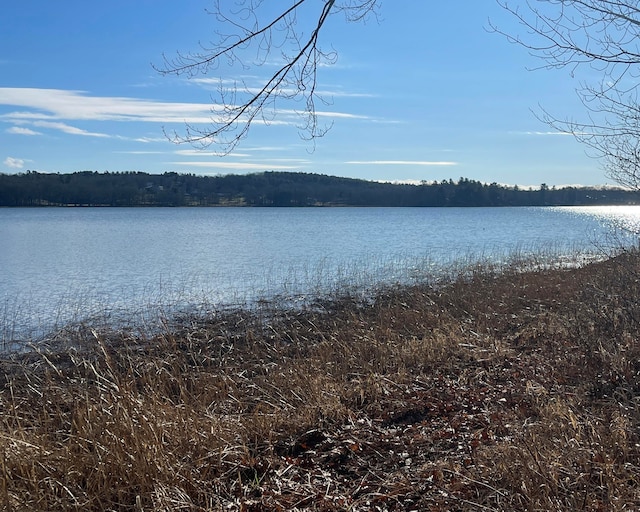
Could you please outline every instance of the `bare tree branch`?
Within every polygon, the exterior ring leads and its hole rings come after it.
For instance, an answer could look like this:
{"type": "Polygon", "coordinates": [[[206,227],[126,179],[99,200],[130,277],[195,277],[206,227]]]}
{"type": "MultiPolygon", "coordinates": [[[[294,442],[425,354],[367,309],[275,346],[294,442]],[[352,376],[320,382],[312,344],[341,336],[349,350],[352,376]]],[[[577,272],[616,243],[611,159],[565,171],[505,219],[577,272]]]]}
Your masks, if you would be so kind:
{"type": "Polygon", "coordinates": [[[213,42],[200,46],[200,51],[184,54],[179,52],[172,58],[164,57],[164,65],[155,69],[162,74],[182,75],[191,78],[208,75],[215,71],[220,75],[218,95],[213,99],[211,125],[204,128],[187,123],[184,134],[172,133],[169,138],[177,143],[188,143],[203,147],[216,146],[223,154],[230,152],[247,134],[253,123],[273,123],[279,111],[279,100],[290,100],[301,103],[304,107],[297,112],[304,119],[299,128],[302,137],[312,140],[324,135],[329,127],[319,125],[316,110],[316,99],[324,100],[318,94],[318,70],[322,65],[335,63],[337,56],[334,50],[324,51],[320,46],[320,33],[331,15],[342,13],[346,21],[353,22],[362,21],[371,15],[375,16],[379,0],[293,0],[289,7],[269,16],[269,9],[273,10],[273,3],[262,0],[214,0],[212,9],[208,11],[215,19],[218,25],[213,42]],[[238,68],[244,72],[253,67],[269,67],[275,65],[275,69],[257,88],[237,74],[238,68]],[[233,73],[232,85],[228,85],[228,73],[233,73]],[[307,27],[300,20],[313,20],[307,27]]]}
{"type": "Polygon", "coordinates": [[[583,121],[560,119],[544,110],[540,118],[556,129],[571,134],[588,148],[593,156],[602,159],[605,171],[612,179],[625,186],[640,189],[640,104],[638,98],[640,83],[640,7],[637,0],[529,0],[523,5],[513,7],[507,0],[496,0],[502,7],[514,16],[525,29],[525,36],[507,33],[491,22],[493,30],[503,35],[510,41],[528,49],[532,55],[541,59],[543,68],[569,68],[573,76],[583,65],[598,73],[599,78],[595,83],[583,82],[576,90],[587,113],[587,119],[583,121]]]}

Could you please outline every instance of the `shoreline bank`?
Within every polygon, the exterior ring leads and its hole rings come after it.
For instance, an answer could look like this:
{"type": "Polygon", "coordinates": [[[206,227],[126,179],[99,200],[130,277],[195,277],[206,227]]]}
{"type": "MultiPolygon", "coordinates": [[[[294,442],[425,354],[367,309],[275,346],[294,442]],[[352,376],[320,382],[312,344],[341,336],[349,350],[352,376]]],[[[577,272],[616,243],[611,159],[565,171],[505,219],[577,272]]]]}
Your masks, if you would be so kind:
{"type": "Polygon", "coordinates": [[[628,251],[614,258],[571,269],[548,268],[496,272],[480,267],[440,287],[419,285],[389,288],[365,303],[347,295],[305,310],[280,310],[266,317],[240,310],[190,323],[149,338],[86,331],[83,346],[18,355],[0,360],[0,451],[3,455],[1,498],[14,510],[184,509],[189,510],[475,510],[479,508],[497,510],[620,510],[640,506],[640,347],[637,336],[640,319],[640,255],[628,251]]]}

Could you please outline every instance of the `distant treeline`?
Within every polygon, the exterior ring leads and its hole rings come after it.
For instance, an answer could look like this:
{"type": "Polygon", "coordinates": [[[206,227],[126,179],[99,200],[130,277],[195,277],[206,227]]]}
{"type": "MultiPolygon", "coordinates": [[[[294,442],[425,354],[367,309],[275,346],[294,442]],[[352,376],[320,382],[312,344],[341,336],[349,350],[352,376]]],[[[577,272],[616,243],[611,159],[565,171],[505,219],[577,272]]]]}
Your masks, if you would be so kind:
{"type": "Polygon", "coordinates": [[[19,174],[0,174],[0,206],[260,206],[497,206],[532,206],[640,204],[639,192],[613,188],[566,187],[561,188],[549,187],[544,184],[533,190],[501,185],[496,183],[486,184],[465,178],[417,184],[393,184],[307,173],[287,172],[268,172],[246,175],[231,175],[210,177],[172,172],[156,175],[140,172],[111,173],[81,172],[66,174],[27,171],[19,174]]]}

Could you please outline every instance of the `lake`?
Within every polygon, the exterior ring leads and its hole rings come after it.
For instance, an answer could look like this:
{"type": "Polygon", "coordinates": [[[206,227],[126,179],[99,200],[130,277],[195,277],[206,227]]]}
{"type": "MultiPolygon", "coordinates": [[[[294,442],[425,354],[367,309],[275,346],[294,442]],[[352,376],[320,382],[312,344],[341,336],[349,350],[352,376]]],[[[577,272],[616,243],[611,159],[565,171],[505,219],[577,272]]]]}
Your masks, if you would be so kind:
{"type": "MultiPolygon", "coordinates": [[[[280,296],[295,300],[348,287],[361,291],[376,283],[407,282],[431,277],[456,261],[468,262],[478,259],[503,261],[515,255],[542,254],[560,257],[570,254],[594,255],[619,242],[608,237],[615,225],[637,230],[640,223],[640,206],[609,207],[437,208],[46,208],[0,209],[0,344],[16,338],[37,337],[56,327],[79,321],[152,323],[178,309],[195,307],[216,308],[280,296]]],[[[626,237],[622,243],[634,243],[626,237]]]]}

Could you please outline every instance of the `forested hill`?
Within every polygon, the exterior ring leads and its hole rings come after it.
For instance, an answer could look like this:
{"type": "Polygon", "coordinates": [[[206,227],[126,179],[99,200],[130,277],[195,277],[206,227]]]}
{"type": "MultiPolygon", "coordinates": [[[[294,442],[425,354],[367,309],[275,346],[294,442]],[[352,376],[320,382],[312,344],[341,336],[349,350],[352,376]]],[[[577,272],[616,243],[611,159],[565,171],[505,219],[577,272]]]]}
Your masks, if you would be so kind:
{"type": "Polygon", "coordinates": [[[384,183],[314,174],[289,172],[268,172],[256,174],[207,177],[172,172],[156,175],[139,172],[116,173],[80,172],[68,174],[29,172],[18,174],[0,174],[0,206],[296,206],[523,206],[640,204],[640,195],[636,192],[619,189],[605,189],[576,187],[550,188],[543,184],[534,190],[483,183],[463,178],[433,183],[425,182],[417,185],[384,183]]]}

